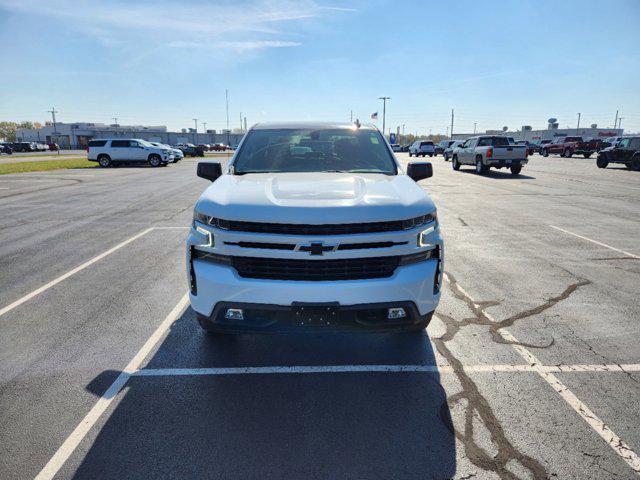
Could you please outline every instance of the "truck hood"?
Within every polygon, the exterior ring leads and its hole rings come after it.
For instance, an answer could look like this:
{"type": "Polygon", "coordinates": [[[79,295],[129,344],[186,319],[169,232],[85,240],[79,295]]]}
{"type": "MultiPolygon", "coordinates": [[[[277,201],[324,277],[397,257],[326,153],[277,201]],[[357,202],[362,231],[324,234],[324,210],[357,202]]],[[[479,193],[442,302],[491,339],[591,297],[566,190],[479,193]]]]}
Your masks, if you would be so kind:
{"type": "Polygon", "coordinates": [[[200,213],[223,219],[258,222],[314,224],[376,222],[412,218],[435,211],[435,205],[425,192],[407,175],[357,174],[315,172],[311,173],[298,173],[223,175],[205,190],[195,206],[200,213]]]}

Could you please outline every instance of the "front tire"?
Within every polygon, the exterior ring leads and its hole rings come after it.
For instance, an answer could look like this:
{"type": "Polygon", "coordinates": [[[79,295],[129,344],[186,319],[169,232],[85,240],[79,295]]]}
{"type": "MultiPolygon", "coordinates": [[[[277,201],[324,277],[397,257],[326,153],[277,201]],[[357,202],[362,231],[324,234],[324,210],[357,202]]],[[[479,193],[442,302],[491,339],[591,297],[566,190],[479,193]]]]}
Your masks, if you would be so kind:
{"type": "Polygon", "coordinates": [[[151,155],[148,160],[149,165],[154,168],[161,166],[162,162],[161,158],[157,155],[151,155]]]}
{"type": "Polygon", "coordinates": [[[454,171],[458,171],[460,168],[460,164],[456,155],[454,155],[452,161],[452,167],[454,171]]]}
{"type": "Polygon", "coordinates": [[[562,156],[566,158],[571,158],[572,156],[572,151],[569,149],[565,149],[563,152],[562,156]]]}
{"type": "Polygon", "coordinates": [[[112,165],[111,164],[111,160],[109,156],[107,155],[99,155],[97,161],[98,159],[98,163],[101,168],[107,168],[112,165]]]}
{"type": "Polygon", "coordinates": [[[608,165],[608,161],[602,156],[598,156],[596,163],[597,167],[602,169],[607,168],[608,165]]]}
{"type": "Polygon", "coordinates": [[[640,171],[640,155],[636,154],[633,158],[630,164],[631,165],[631,169],[636,171],[640,171]]]}
{"type": "Polygon", "coordinates": [[[542,156],[544,157],[548,157],[549,155],[549,153],[547,149],[543,149],[542,152],[542,156]]]}

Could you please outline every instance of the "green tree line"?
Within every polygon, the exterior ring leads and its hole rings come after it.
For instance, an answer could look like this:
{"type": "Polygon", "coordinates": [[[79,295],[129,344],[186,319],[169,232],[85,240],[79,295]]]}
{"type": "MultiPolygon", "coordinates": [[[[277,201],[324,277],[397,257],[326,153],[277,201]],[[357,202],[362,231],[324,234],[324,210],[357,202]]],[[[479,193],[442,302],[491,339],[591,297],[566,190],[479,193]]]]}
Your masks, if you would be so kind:
{"type": "Polygon", "coordinates": [[[7,141],[16,141],[16,130],[19,128],[23,128],[34,129],[34,123],[29,121],[18,122],[4,121],[0,121],[0,139],[4,139],[7,141]]]}

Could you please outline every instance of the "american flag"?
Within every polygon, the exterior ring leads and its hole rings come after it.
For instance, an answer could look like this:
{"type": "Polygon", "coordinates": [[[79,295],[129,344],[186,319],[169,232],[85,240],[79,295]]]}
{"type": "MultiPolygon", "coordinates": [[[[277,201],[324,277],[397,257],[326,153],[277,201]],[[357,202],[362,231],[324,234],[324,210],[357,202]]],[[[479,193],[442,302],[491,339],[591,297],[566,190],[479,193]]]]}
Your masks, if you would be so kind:
{"type": "Polygon", "coordinates": [[[378,112],[375,112],[371,114],[371,119],[373,120],[377,120],[378,118],[378,112]]]}

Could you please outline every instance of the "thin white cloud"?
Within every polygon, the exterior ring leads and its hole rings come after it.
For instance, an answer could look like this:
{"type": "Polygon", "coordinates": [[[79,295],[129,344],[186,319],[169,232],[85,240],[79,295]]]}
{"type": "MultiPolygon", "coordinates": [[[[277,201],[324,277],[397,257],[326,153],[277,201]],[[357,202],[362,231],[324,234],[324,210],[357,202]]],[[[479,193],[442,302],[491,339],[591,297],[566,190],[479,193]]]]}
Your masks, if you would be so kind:
{"type": "Polygon", "coordinates": [[[268,48],[277,48],[296,47],[303,44],[299,42],[274,40],[256,40],[254,41],[223,41],[212,43],[204,43],[189,41],[176,41],[170,42],[166,45],[171,48],[189,48],[214,49],[224,49],[240,51],[251,50],[256,50],[268,48]]]}
{"type": "Polygon", "coordinates": [[[40,15],[63,24],[99,41],[107,47],[132,46],[183,48],[208,48],[212,46],[237,52],[271,48],[294,47],[302,44],[298,41],[293,41],[289,38],[303,30],[306,22],[331,15],[330,11],[352,11],[345,7],[325,7],[312,0],[251,0],[222,5],[197,0],[182,2],[132,2],[121,0],[103,1],[79,0],[0,0],[0,8],[19,14],[40,15]]]}

